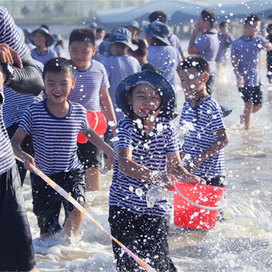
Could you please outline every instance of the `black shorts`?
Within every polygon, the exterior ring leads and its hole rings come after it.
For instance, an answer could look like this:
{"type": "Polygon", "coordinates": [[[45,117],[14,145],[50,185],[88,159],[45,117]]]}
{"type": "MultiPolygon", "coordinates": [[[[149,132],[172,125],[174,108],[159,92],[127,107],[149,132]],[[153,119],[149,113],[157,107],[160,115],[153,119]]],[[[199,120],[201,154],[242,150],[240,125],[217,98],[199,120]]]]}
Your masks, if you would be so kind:
{"type": "Polygon", "coordinates": [[[78,148],[77,152],[79,159],[83,165],[85,169],[87,169],[91,167],[96,168],[99,170],[103,169],[102,168],[102,162],[103,154],[102,150],[97,147],[90,142],[88,141],[87,143],[83,144],[78,143],[78,148]]]}
{"type": "MultiPolygon", "coordinates": [[[[169,252],[167,237],[169,228],[169,224],[167,218],[158,216],[140,215],[130,212],[120,207],[114,206],[110,206],[109,215],[109,221],[112,235],[116,238],[140,258],[144,259],[149,258],[149,263],[156,271],[165,272],[173,272],[177,271],[172,261],[168,256],[169,252]]],[[[127,253],[122,254],[122,248],[113,241],[112,243],[114,256],[117,261],[116,267],[117,271],[127,272],[132,271],[137,272],[142,271],[136,261],[130,257],[127,253]]]]}
{"type": "Polygon", "coordinates": [[[206,179],[206,184],[208,185],[220,187],[225,187],[224,183],[225,179],[225,177],[221,176],[219,176],[217,177],[210,178],[204,177],[205,181],[206,179]]]}
{"type": "MultiPolygon", "coordinates": [[[[71,212],[74,208],[73,204],[69,202],[38,176],[32,173],[31,176],[32,186],[33,206],[33,210],[38,220],[38,225],[40,228],[40,234],[53,234],[61,230],[63,226],[59,225],[59,217],[62,203],[65,211],[65,222],[71,212]]],[[[84,206],[85,202],[85,193],[86,189],[85,180],[85,170],[76,170],[72,172],[62,172],[49,177],[58,184],[83,206],[84,206]]]]}
{"type": "Polygon", "coordinates": [[[258,105],[262,104],[263,100],[263,95],[259,85],[254,87],[248,86],[249,87],[239,88],[239,91],[244,102],[253,102],[254,105],[258,105]]]}
{"type": "Polygon", "coordinates": [[[20,180],[20,179],[16,164],[10,170],[0,176],[0,271],[30,271],[36,264],[32,242],[32,238],[26,212],[24,206],[24,202],[20,180]]]}

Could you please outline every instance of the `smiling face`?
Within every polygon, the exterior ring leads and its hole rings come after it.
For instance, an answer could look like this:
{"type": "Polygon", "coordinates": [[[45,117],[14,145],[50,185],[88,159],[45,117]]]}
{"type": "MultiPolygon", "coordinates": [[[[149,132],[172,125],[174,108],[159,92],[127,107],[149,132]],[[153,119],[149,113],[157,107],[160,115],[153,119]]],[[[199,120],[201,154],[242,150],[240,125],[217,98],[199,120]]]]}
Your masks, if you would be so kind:
{"type": "Polygon", "coordinates": [[[150,86],[145,84],[140,84],[135,87],[132,92],[129,96],[128,99],[128,104],[133,106],[132,107],[133,111],[135,115],[139,117],[144,118],[152,116],[157,117],[160,112],[161,107],[162,109],[162,99],[159,93],[150,86]]]}
{"type": "Polygon", "coordinates": [[[89,68],[91,63],[90,61],[96,51],[96,48],[93,46],[85,42],[79,41],[73,41],[69,47],[69,51],[71,59],[74,65],[80,70],[85,70],[89,68]]]}
{"type": "Polygon", "coordinates": [[[209,74],[207,72],[201,73],[195,68],[191,68],[184,70],[178,69],[178,74],[180,78],[182,87],[184,91],[186,97],[191,97],[195,98],[199,96],[200,96],[206,92],[205,87],[206,83],[209,78],[209,74]]]}
{"type": "Polygon", "coordinates": [[[50,72],[46,73],[44,80],[45,90],[48,97],[48,101],[49,99],[52,104],[61,104],[65,103],[70,92],[74,87],[75,85],[75,79],[71,73],[72,72],[66,71],[68,72],[50,72]]]}

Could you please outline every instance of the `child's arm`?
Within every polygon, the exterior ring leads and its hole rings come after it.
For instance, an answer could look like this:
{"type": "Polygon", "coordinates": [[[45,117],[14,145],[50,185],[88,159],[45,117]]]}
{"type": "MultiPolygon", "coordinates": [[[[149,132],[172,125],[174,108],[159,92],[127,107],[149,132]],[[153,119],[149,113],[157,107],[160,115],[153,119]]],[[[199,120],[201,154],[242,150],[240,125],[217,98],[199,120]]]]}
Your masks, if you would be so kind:
{"type": "Polygon", "coordinates": [[[172,175],[176,176],[179,182],[197,184],[197,183],[201,184],[205,184],[206,183],[205,180],[192,174],[185,169],[182,165],[182,161],[179,153],[168,153],[167,156],[167,170],[168,174],[172,174],[172,175]]]}
{"type": "Polygon", "coordinates": [[[24,163],[24,165],[25,169],[30,170],[31,170],[30,165],[31,164],[35,165],[35,162],[33,157],[27,153],[22,150],[21,145],[27,134],[26,133],[20,126],[15,133],[11,140],[11,142],[13,149],[14,154],[16,158],[24,163]]]}
{"type": "Polygon", "coordinates": [[[165,185],[171,185],[172,181],[171,180],[171,175],[170,175],[156,171],[151,170],[139,164],[132,159],[132,153],[131,149],[124,147],[119,147],[117,153],[118,151],[118,163],[121,171],[127,175],[128,175],[135,178],[149,182],[149,183],[165,185]]]}
{"type": "Polygon", "coordinates": [[[196,172],[200,165],[204,162],[209,158],[215,155],[229,143],[228,135],[226,129],[223,128],[215,132],[218,137],[217,141],[207,149],[197,156],[193,158],[188,162],[188,166],[186,169],[191,173],[196,173],[196,172]]]}
{"type": "Polygon", "coordinates": [[[105,143],[95,131],[91,129],[87,129],[80,132],[90,141],[90,142],[99,148],[107,155],[108,160],[108,167],[109,171],[112,167],[113,161],[113,149],[106,143],[105,143]]]}
{"type": "Polygon", "coordinates": [[[113,106],[112,101],[109,94],[108,89],[102,88],[100,90],[100,102],[102,110],[102,112],[105,116],[108,122],[110,122],[110,126],[113,134],[115,133],[115,129],[117,121],[116,122],[116,117],[115,115],[113,106]]]}
{"type": "Polygon", "coordinates": [[[234,73],[235,73],[237,83],[237,87],[239,88],[243,88],[244,86],[244,81],[243,76],[239,74],[238,65],[239,65],[239,61],[238,56],[234,55],[233,55],[231,60],[233,68],[234,73]]]}

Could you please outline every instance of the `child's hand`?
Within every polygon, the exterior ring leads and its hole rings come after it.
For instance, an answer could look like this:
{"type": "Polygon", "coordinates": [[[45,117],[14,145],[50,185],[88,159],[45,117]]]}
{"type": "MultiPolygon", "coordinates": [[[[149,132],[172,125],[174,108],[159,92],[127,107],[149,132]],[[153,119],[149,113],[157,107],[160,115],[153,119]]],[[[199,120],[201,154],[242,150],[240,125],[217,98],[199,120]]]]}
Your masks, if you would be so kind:
{"type": "Polygon", "coordinates": [[[192,184],[198,184],[205,185],[206,183],[205,179],[202,178],[195,175],[188,175],[186,178],[186,182],[192,184]]]}
{"type": "Polygon", "coordinates": [[[245,84],[244,79],[241,75],[237,75],[236,79],[237,83],[237,87],[239,88],[243,88],[244,86],[244,82],[245,84]]]}
{"type": "Polygon", "coordinates": [[[30,166],[31,164],[35,166],[35,162],[33,157],[32,156],[28,154],[24,154],[23,158],[24,166],[26,170],[32,170],[31,166],[30,166]]]}

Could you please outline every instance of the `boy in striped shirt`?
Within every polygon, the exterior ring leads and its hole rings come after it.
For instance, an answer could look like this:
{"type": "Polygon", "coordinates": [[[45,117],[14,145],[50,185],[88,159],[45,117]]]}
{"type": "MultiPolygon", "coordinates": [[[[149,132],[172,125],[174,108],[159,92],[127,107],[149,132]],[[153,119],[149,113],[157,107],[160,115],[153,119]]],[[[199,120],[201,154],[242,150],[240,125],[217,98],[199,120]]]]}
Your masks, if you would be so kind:
{"type": "MultiPolygon", "coordinates": [[[[55,181],[68,192],[83,206],[85,202],[85,172],[82,165],[77,156],[77,136],[79,131],[95,145],[103,150],[107,155],[111,164],[113,159],[112,148],[105,143],[89,126],[86,117],[86,110],[81,104],[69,102],[67,98],[75,84],[74,71],[69,61],[63,58],[53,58],[46,63],[44,67],[43,76],[47,98],[40,102],[32,104],[26,111],[12,140],[13,149],[16,157],[24,162],[24,167],[30,171],[30,164],[36,165],[39,169],[55,181]],[[32,135],[35,156],[34,158],[21,149],[21,145],[25,137],[30,134],[32,135]]],[[[41,237],[46,237],[60,231],[62,227],[58,221],[61,205],[63,204],[65,211],[66,218],[64,226],[68,236],[77,234],[82,223],[83,215],[66,200],[45,183],[37,176],[32,176],[32,184],[33,209],[38,220],[38,224],[40,228],[41,237]]]]}
{"type": "Polygon", "coordinates": [[[206,84],[209,78],[209,66],[207,61],[203,58],[199,56],[189,57],[182,61],[178,69],[178,73],[180,77],[181,83],[185,93],[185,97],[188,97],[184,104],[180,120],[180,125],[184,132],[184,142],[182,154],[184,161],[184,165],[189,172],[197,175],[205,179],[208,185],[220,186],[224,186],[225,172],[225,161],[223,148],[228,144],[228,137],[226,129],[222,120],[222,112],[218,103],[207,93],[206,84]]]}
{"type": "MultiPolygon", "coordinates": [[[[147,192],[155,186],[159,186],[171,188],[171,175],[175,175],[181,182],[198,183],[205,181],[191,174],[184,169],[179,155],[180,145],[178,136],[169,121],[176,117],[175,106],[175,93],[170,83],[157,72],[148,70],[131,75],[121,82],[116,91],[116,103],[126,116],[126,117],[118,122],[116,130],[116,141],[114,141],[114,169],[109,201],[110,206],[109,219],[112,235],[137,254],[140,258],[147,259],[151,266],[157,271],[163,272],[170,271],[177,271],[169,256],[167,237],[169,225],[168,219],[171,209],[165,200],[157,200],[154,206],[150,207],[147,202],[147,192]]],[[[137,263],[126,254],[123,254],[120,247],[113,243],[114,256],[117,260],[116,271],[140,271],[137,263]]]]}

